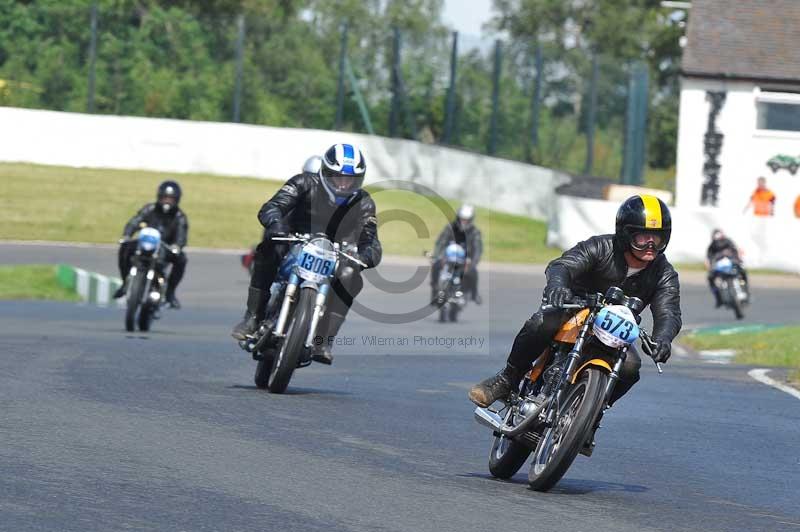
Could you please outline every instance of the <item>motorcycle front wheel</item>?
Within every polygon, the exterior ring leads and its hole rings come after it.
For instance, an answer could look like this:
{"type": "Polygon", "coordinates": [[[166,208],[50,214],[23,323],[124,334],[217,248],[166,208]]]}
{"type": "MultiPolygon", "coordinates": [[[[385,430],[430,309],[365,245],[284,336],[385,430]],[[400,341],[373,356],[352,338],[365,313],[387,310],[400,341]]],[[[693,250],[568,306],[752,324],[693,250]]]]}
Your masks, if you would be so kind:
{"type": "Polygon", "coordinates": [[[600,411],[608,378],[606,373],[594,367],[590,367],[583,371],[574,385],[567,389],[559,407],[557,419],[553,426],[545,430],[539,442],[530,468],[528,481],[531,488],[538,491],[546,491],[553,487],[566,472],[587,440],[596,418],[600,411]]]}
{"type": "Polygon", "coordinates": [[[460,309],[458,305],[450,303],[449,308],[448,318],[450,322],[457,322],[460,309]]]}
{"type": "Polygon", "coordinates": [[[256,387],[260,389],[267,389],[270,376],[274,362],[275,354],[274,350],[272,348],[268,348],[260,352],[261,357],[258,361],[254,379],[256,387]]]}
{"type": "Polygon", "coordinates": [[[126,304],[125,327],[128,332],[133,332],[135,328],[137,312],[141,303],[142,295],[144,290],[146,279],[142,273],[137,273],[131,280],[130,278],[131,285],[129,290],[126,304]]]}
{"type": "Polygon", "coordinates": [[[273,360],[272,369],[268,381],[268,390],[273,393],[283,393],[286,389],[299,360],[310,325],[314,310],[317,291],[309,287],[300,289],[299,297],[289,322],[286,334],[279,351],[273,360]]]}
{"type": "Polygon", "coordinates": [[[726,282],[726,289],[728,293],[728,298],[731,303],[731,307],[735,315],[736,319],[741,319],[745,316],[742,307],[742,301],[740,300],[734,283],[738,282],[738,279],[731,279],[726,282]]]}

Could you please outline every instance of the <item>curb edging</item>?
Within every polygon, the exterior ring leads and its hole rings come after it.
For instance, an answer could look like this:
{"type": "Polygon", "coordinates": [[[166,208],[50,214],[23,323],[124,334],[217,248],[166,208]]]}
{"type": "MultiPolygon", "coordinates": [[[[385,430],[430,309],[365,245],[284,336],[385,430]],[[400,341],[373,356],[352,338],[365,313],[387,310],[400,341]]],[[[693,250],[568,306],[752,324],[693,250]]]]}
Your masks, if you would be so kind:
{"type": "MultiPolygon", "coordinates": [[[[122,284],[122,280],[116,277],[111,277],[94,272],[89,272],[81,268],[64,264],[58,264],[56,270],[56,277],[59,285],[78,294],[82,301],[101,307],[105,307],[114,302],[112,295],[122,284]]],[[[124,305],[124,300],[116,300],[117,307],[124,305]]]]}

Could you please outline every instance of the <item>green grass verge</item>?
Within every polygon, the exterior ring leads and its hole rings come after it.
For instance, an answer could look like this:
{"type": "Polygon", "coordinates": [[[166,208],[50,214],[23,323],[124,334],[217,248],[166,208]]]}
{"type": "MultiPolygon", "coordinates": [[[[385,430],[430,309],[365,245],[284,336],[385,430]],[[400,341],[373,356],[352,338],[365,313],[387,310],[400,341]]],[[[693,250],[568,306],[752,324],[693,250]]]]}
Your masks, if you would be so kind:
{"type": "Polygon", "coordinates": [[[26,299],[72,301],[79,301],[80,297],[76,293],[65,288],[58,284],[56,277],[56,266],[50,265],[21,265],[17,266],[0,266],[0,300],[19,300],[26,299]]]}
{"type": "Polygon", "coordinates": [[[761,331],[736,333],[724,335],[714,334],[686,334],[681,337],[681,342],[690,347],[697,350],[706,350],[729,349],[736,351],[735,362],[740,364],[794,368],[793,377],[796,382],[800,382],[800,326],[787,326],[766,329],[761,331]]]}
{"type": "MultiPolygon", "coordinates": [[[[237,177],[227,177],[199,174],[174,174],[159,172],[75,168],[24,164],[0,164],[0,196],[4,201],[4,223],[0,225],[0,239],[71,241],[106,243],[116,242],[128,218],[145,203],[153,201],[157,184],[171,177],[181,183],[184,193],[181,205],[190,220],[190,245],[223,248],[245,248],[259,240],[262,230],[255,216],[262,205],[283,182],[237,177]]],[[[415,256],[431,249],[438,233],[448,220],[428,198],[411,192],[375,190],[374,195],[377,206],[381,238],[386,253],[415,256]],[[421,234],[407,222],[392,219],[390,211],[410,212],[423,222],[421,234]]],[[[477,222],[484,234],[487,260],[506,262],[545,262],[560,254],[559,250],[545,247],[546,223],[484,209],[478,209],[477,222]]]]}

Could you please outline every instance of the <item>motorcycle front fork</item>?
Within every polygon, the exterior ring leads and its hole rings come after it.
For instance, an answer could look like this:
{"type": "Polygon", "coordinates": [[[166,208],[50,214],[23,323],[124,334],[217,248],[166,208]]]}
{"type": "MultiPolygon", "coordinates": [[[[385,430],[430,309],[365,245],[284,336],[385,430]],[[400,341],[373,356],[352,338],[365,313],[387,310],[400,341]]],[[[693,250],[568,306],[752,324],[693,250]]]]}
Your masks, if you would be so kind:
{"type": "MultiPolygon", "coordinates": [[[[572,376],[581,357],[581,353],[588,329],[585,326],[569,354],[567,363],[555,397],[548,409],[545,424],[549,426],[553,426],[557,420],[558,412],[561,400],[565,391],[566,384],[572,376]]],[[[620,371],[627,357],[627,346],[621,350],[621,351],[609,375],[609,379],[603,394],[603,400],[602,407],[600,411],[601,414],[609,408],[609,401],[615,387],[619,380],[620,371]]]]}
{"type": "Polygon", "coordinates": [[[290,309],[296,298],[296,295],[300,278],[294,273],[292,273],[286,286],[285,293],[274,334],[277,337],[284,337],[290,309]]]}
{"type": "MultiPolygon", "coordinates": [[[[291,307],[296,302],[298,289],[300,285],[300,279],[294,272],[289,278],[274,334],[277,337],[284,337],[287,331],[285,331],[291,307]]],[[[313,346],[316,331],[320,321],[325,312],[327,297],[330,290],[330,283],[326,283],[318,286],[311,322],[304,345],[307,347],[313,346]]]]}
{"type": "MultiPolygon", "coordinates": [[[[305,347],[310,349],[314,344],[314,340],[319,323],[323,316],[326,309],[326,301],[330,288],[330,284],[327,283],[320,286],[315,300],[315,305],[312,316],[312,319],[305,342],[305,347]]],[[[322,331],[322,339],[323,345],[326,340],[324,336],[328,331],[322,331]]]]}

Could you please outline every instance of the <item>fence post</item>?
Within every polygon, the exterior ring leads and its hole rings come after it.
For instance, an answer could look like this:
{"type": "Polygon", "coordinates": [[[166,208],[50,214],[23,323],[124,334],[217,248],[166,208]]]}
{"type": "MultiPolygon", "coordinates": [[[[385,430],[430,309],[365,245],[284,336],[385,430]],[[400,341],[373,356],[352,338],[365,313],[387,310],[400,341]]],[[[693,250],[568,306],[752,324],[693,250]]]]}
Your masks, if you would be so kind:
{"type": "Polygon", "coordinates": [[[639,185],[643,184],[644,180],[644,170],[646,162],[647,134],[647,119],[649,103],[649,71],[646,63],[639,63],[638,88],[639,95],[637,100],[638,110],[638,117],[636,137],[637,141],[637,154],[636,165],[634,175],[634,184],[639,185]]]}
{"type": "Polygon", "coordinates": [[[339,130],[342,126],[344,111],[345,87],[345,65],[347,54],[348,33],[349,25],[345,22],[342,28],[342,33],[340,51],[338,81],[336,107],[336,111],[334,129],[339,130]]]}
{"type": "Polygon", "coordinates": [[[399,116],[400,96],[400,83],[399,79],[400,59],[400,32],[398,27],[393,27],[393,45],[391,75],[391,89],[392,95],[389,122],[389,137],[397,137],[397,132],[399,116]]]}
{"type": "Polygon", "coordinates": [[[95,87],[96,65],[97,41],[98,9],[98,5],[96,1],[92,3],[90,15],[90,29],[89,58],[88,86],[87,91],[87,112],[92,114],[95,110],[95,87]]]}
{"type": "Polygon", "coordinates": [[[245,35],[245,21],[244,14],[240,13],[237,17],[236,21],[237,25],[236,60],[236,69],[233,108],[233,122],[240,123],[240,116],[242,89],[243,67],[243,51],[245,35]]]}
{"type": "Polygon", "coordinates": [[[455,120],[454,116],[456,107],[455,102],[457,74],[457,59],[458,31],[452,32],[452,44],[450,68],[450,85],[447,94],[443,135],[442,140],[443,144],[450,144],[452,135],[453,127],[455,120]]]}
{"type": "Polygon", "coordinates": [[[623,184],[636,185],[642,184],[645,159],[647,110],[648,104],[648,74],[647,65],[637,62],[633,67],[628,84],[628,97],[626,115],[625,147],[623,165],[622,180],[623,184]]]}
{"type": "Polygon", "coordinates": [[[587,114],[586,135],[586,155],[583,175],[589,176],[593,173],[594,153],[594,140],[596,113],[597,97],[598,69],[598,62],[597,53],[594,49],[592,53],[591,74],[589,92],[589,106],[587,114]]]}
{"type": "Polygon", "coordinates": [[[535,50],[535,67],[536,75],[534,79],[534,83],[531,108],[530,143],[530,147],[528,151],[528,158],[529,162],[535,162],[536,154],[536,149],[539,141],[538,136],[540,113],[541,91],[543,75],[543,61],[541,45],[538,41],[535,50]]]}
{"type": "Polygon", "coordinates": [[[498,114],[499,112],[499,95],[502,57],[501,42],[498,38],[495,43],[494,65],[493,78],[492,105],[492,111],[490,120],[489,141],[488,139],[487,154],[492,155],[496,154],[497,140],[498,114]]]}

